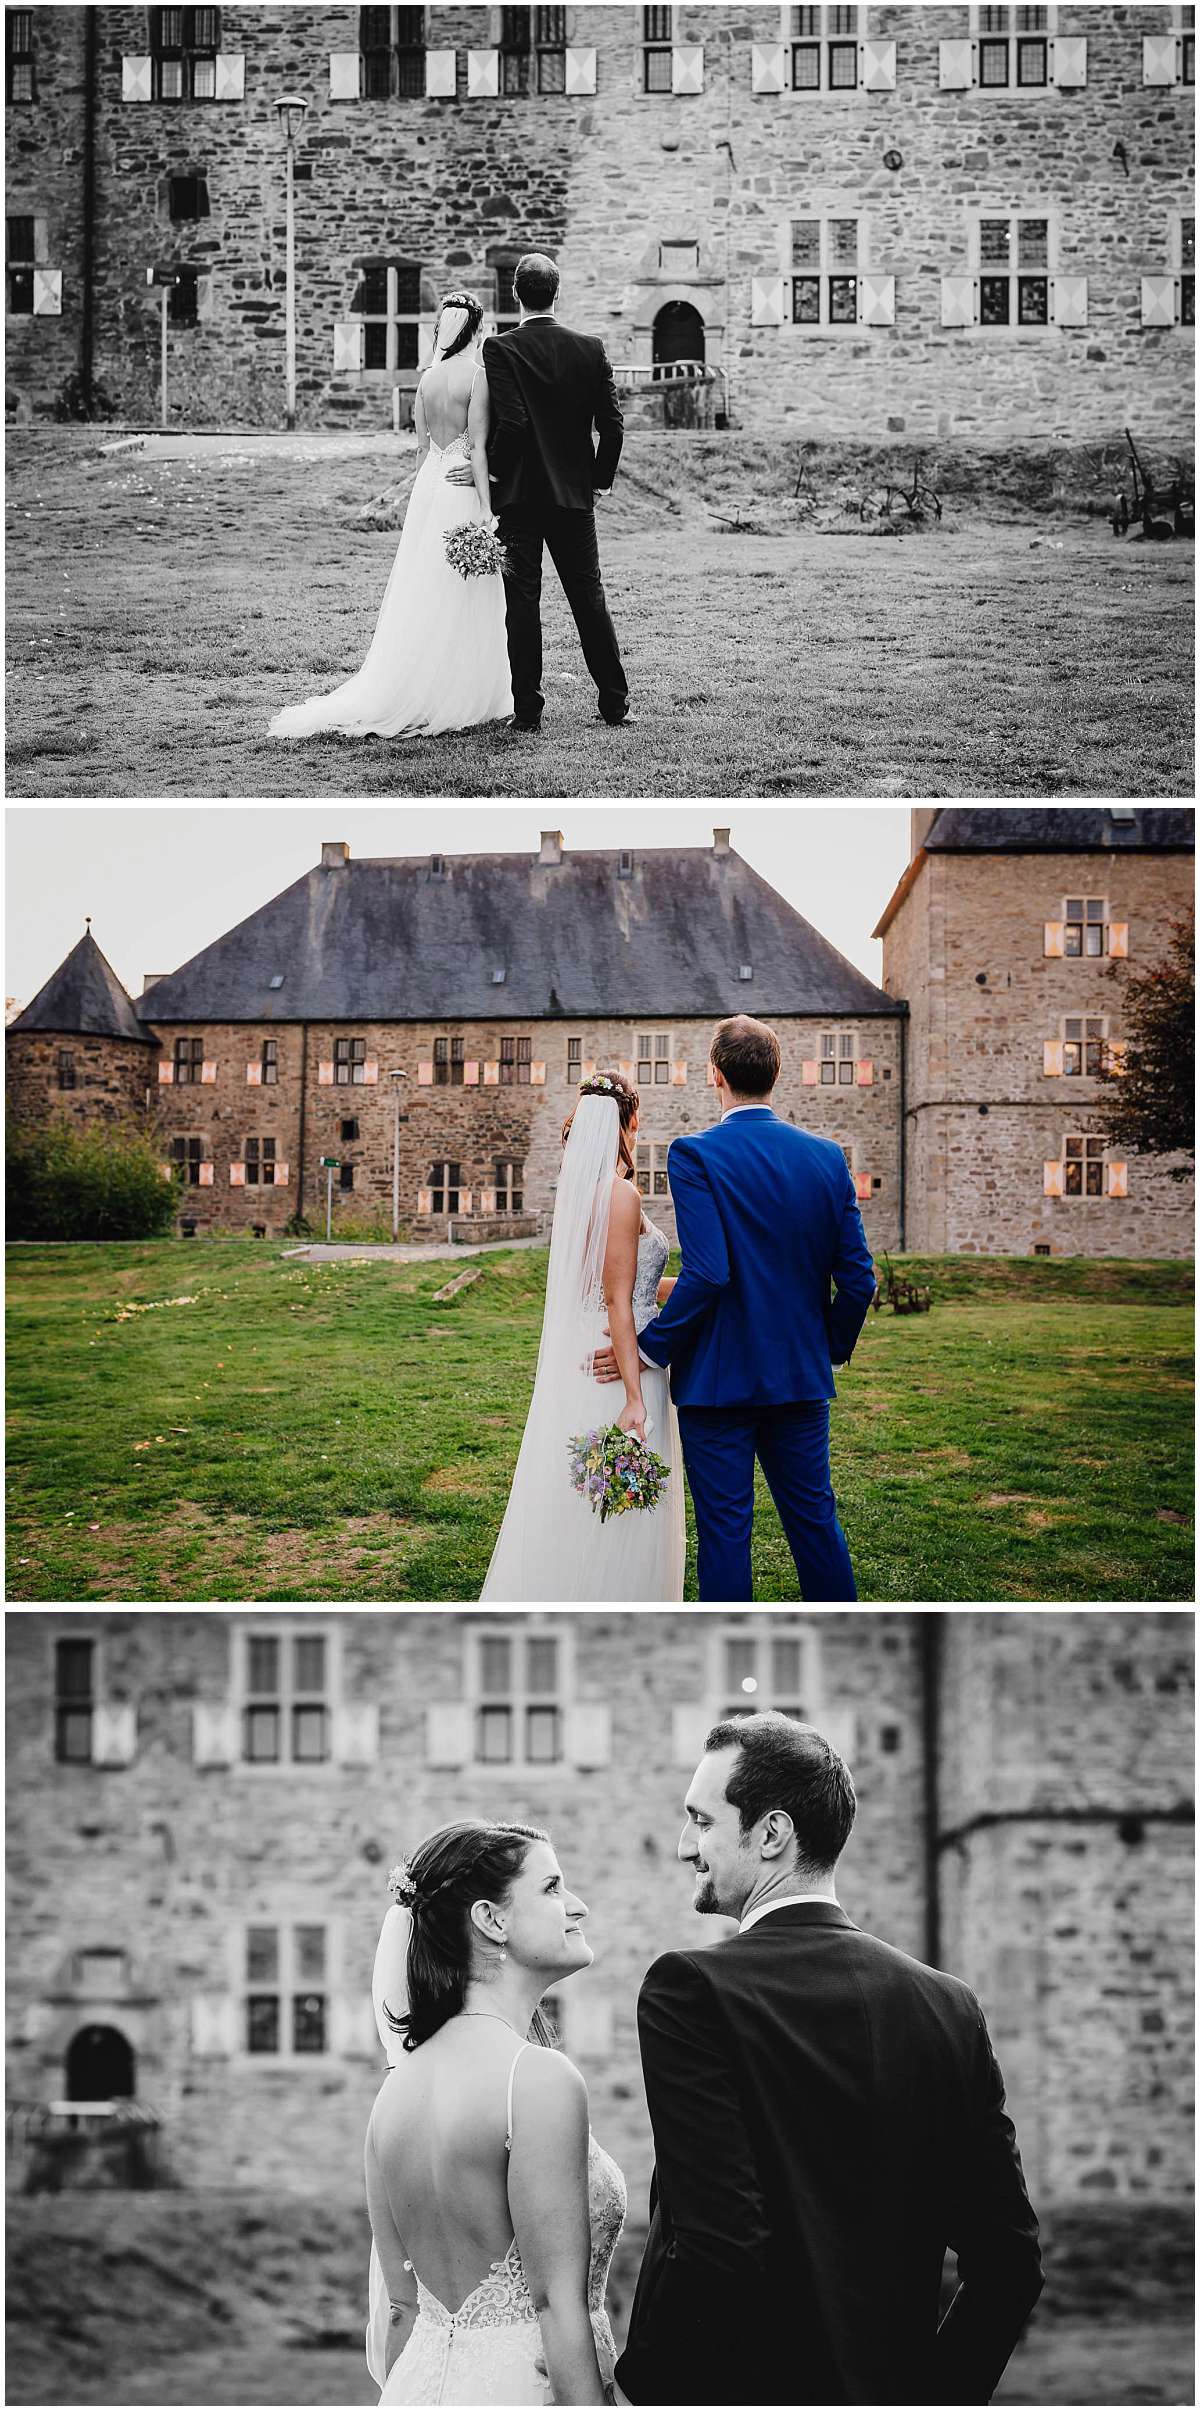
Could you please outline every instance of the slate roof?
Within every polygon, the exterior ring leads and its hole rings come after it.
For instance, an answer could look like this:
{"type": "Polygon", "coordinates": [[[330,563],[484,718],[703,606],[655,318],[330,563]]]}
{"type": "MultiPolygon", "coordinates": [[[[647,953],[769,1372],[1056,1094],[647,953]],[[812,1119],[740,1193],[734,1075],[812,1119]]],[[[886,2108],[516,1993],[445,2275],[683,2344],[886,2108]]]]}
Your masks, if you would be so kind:
{"type": "Polygon", "coordinates": [[[313,870],[172,974],[157,979],[138,1002],[143,1022],[222,1021],[529,1019],[583,1017],[669,1019],[747,1011],[763,1017],[810,1014],[894,1016],[903,1009],[852,965],[732,850],[633,850],[631,874],[621,877],[616,851],[568,851],[553,865],[517,854],[445,855],[443,876],[434,876],[429,858],[349,860],[313,870]]]}
{"type": "Polygon", "coordinates": [[[109,1037],[153,1045],[160,1043],[139,1019],[128,994],[88,930],[24,1011],[9,1025],[11,1029],[109,1037]]]}
{"type": "Polygon", "coordinates": [[[1067,808],[1039,807],[1007,809],[995,808],[953,807],[940,810],[923,841],[926,852],[1039,852],[1092,851],[1112,848],[1127,851],[1195,851],[1194,812],[1190,809],[1129,807],[1130,819],[1115,818],[1108,807],[1067,808]]]}

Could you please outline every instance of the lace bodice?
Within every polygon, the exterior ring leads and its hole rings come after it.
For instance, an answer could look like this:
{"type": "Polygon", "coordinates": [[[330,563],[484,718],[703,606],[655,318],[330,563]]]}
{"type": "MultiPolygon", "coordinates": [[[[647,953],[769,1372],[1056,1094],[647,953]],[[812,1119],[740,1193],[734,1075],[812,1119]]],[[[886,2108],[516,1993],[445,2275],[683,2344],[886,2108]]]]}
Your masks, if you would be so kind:
{"type": "Polygon", "coordinates": [[[450,460],[456,457],[468,458],[470,451],[468,431],[464,429],[444,447],[438,445],[427,429],[430,453],[440,460],[450,460]]]}
{"type": "MultiPolygon", "coordinates": [[[[454,2332],[505,2327],[537,2320],[515,2236],[505,2255],[452,2314],[417,2276],[419,2310],[431,2324],[454,2332]]],[[[603,2317],[608,2270],[624,2223],[628,2196],[620,2168],[590,2135],[588,2161],[588,2182],[591,2253],[589,2280],[589,2308],[595,2320],[603,2317]]]]}
{"type": "Polygon", "coordinates": [[[653,1318],[657,1311],[657,1289],[670,1253],[670,1243],[663,1232],[645,1219],[638,1243],[637,1267],[632,1299],[635,1330],[639,1333],[653,1318]]]}

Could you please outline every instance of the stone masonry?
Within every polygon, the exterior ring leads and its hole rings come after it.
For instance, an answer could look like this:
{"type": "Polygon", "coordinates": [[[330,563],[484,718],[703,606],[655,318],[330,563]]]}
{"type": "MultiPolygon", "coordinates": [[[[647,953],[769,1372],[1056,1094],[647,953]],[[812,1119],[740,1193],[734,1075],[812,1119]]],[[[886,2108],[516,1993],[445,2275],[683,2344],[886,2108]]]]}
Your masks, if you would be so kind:
{"type": "Polygon", "coordinates": [[[155,1054],[147,1044],[91,1034],[76,1036],[30,1031],[6,1035],[8,1113],[23,1121],[43,1121],[60,1116],[88,1125],[99,1119],[116,1122],[143,1121],[154,1097],[155,1054]]]}
{"type": "Polygon", "coordinates": [[[359,9],[308,6],[220,9],[213,99],[156,100],[144,8],[33,8],[33,98],[8,107],[9,219],[32,220],[43,283],[34,311],[7,315],[9,408],[22,417],[50,415],[71,376],[86,368],[124,420],[157,418],[159,315],[145,271],[157,263],[196,271],[196,321],[171,329],[169,383],[177,423],[278,425],[284,408],[284,153],[274,103],[293,91],[309,103],[297,150],[296,227],[299,416],[303,425],[390,424],[394,387],[406,415],[440,291],[466,282],[495,317],[514,258],[534,245],[560,257],[565,319],[604,336],[618,368],[671,356],[671,328],[718,373],[718,412],[757,433],[934,441],[1108,440],[1130,423],[1146,441],[1188,442],[1193,411],[1193,49],[1176,7],[1072,6],[1063,0],[1033,50],[982,53],[974,8],[866,6],[835,58],[833,10],[815,47],[793,57],[793,11],[775,6],[677,6],[655,64],[635,7],[567,7],[547,78],[572,88],[504,95],[500,8],[435,6],[425,9],[427,97],[361,98],[359,9]],[[979,280],[998,265],[1034,278],[1000,324],[979,280]],[[203,178],[208,214],[172,218],[171,178],[203,178]],[[387,365],[367,365],[365,324],[393,317],[387,365]],[[794,317],[793,276],[812,272],[814,320],[794,317]]]}

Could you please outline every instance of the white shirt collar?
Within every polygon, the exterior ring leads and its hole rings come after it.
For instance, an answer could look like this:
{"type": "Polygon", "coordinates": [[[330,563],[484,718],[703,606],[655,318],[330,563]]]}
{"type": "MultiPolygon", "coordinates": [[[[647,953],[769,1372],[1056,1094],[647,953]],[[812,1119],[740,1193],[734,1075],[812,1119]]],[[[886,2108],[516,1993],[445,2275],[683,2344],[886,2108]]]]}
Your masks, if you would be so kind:
{"type": "Polygon", "coordinates": [[[735,1114],[750,1111],[760,1111],[773,1112],[773,1108],[765,1104],[756,1104],[752,1105],[744,1105],[727,1109],[722,1114],[722,1120],[732,1118],[735,1114]]]}
{"type": "Polygon", "coordinates": [[[767,1915],[776,1910],[793,1906],[801,1902],[820,1902],[827,1906],[838,1907],[837,1899],[828,1893],[808,1891],[781,1895],[762,1902],[748,1912],[739,1924],[739,1932],[745,1932],[767,1915]]]}

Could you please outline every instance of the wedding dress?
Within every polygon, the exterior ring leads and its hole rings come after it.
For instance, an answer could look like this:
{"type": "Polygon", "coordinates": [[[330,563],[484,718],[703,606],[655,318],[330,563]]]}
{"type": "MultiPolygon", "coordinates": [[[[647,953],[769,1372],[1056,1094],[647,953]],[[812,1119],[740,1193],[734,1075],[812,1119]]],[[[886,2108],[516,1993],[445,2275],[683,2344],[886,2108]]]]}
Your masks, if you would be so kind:
{"type": "Polygon", "coordinates": [[[503,580],[499,573],[464,578],[447,561],[443,538],[453,526],[482,519],[476,489],[447,483],[447,473],[469,461],[470,444],[466,429],[441,449],[432,439],[413,486],[398,547],[369,649],[360,670],[335,690],[279,711],[266,733],[280,739],[301,739],[325,732],[378,736],[434,735],[512,716],[513,704],[507,648],[503,580]]]}

